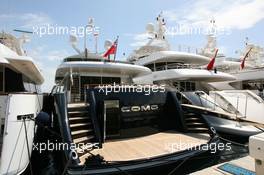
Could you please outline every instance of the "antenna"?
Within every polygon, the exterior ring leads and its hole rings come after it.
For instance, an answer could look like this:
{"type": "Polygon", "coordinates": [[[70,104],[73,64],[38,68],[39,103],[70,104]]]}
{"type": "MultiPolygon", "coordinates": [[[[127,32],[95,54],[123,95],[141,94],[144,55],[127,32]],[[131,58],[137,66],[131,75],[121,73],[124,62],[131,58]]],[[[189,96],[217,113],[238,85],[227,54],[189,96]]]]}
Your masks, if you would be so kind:
{"type": "Polygon", "coordinates": [[[85,58],[87,58],[88,51],[87,46],[87,38],[86,40],[87,33],[87,29],[89,29],[88,32],[89,30],[89,34],[93,34],[93,35],[95,39],[95,52],[98,53],[98,43],[99,29],[98,31],[99,27],[96,27],[94,24],[94,18],[90,18],[88,19],[88,23],[85,27],[84,40],[84,46],[85,58]]]}
{"type": "Polygon", "coordinates": [[[99,32],[98,31],[94,31],[93,36],[94,34],[95,42],[95,53],[98,53],[98,40],[99,32]]]}
{"type": "Polygon", "coordinates": [[[216,35],[217,30],[216,21],[214,17],[212,17],[210,21],[210,25],[208,33],[210,35],[214,35],[212,36],[216,35]]]}
{"type": "Polygon", "coordinates": [[[162,12],[158,15],[157,20],[157,31],[156,35],[157,34],[156,36],[155,34],[156,38],[161,39],[165,39],[165,34],[164,36],[165,32],[165,29],[166,31],[165,26],[165,21],[163,17],[162,16],[162,12]]]}
{"type": "Polygon", "coordinates": [[[33,34],[33,32],[24,30],[15,29],[12,31],[23,33],[33,34]]]}
{"type": "Polygon", "coordinates": [[[84,47],[85,57],[86,59],[88,54],[87,43],[86,39],[87,33],[87,28],[91,28],[91,30],[94,26],[93,21],[94,23],[94,19],[92,18],[88,18],[88,23],[85,27],[84,40],[84,47]]]}

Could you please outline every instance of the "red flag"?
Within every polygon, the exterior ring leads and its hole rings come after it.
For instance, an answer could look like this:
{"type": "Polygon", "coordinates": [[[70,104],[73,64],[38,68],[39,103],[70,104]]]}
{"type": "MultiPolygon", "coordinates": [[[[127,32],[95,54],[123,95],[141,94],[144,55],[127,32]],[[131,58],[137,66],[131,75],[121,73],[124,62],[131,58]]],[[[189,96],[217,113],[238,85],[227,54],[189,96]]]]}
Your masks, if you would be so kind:
{"type": "Polygon", "coordinates": [[[252,46],[245,55],[243,59],[242,60],[241,64],[241,68],[242,70],[245,66],[245,61],[249,54],[252,49],[252,46]]]}
{"type": "Polygon", "coordinates": [[[107,57],[112,54],[116,54],[117,46],[118,42],[118,38],[117,38],[110,48],[107,50],[103,56],[103,57],[107,57]]]}
{"type": "Polygon", "coordinates": [[[208,64],[207,66],[207,70],[212,70],[214,66],[215,61],[218,51],[218,49],[216,49],[215,54],[211,60],[208,64]]]}

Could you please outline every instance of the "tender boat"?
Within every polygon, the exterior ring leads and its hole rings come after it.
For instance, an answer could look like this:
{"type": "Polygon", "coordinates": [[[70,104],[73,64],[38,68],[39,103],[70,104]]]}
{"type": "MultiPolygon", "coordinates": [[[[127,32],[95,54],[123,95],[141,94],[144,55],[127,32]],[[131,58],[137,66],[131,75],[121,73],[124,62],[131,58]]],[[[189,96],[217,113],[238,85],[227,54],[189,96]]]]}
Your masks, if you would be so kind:
{"type": "Polygon", "coordinates": [[[43,76],[31,57],[27,56],[20,43],[23,38],[18,39],[11,35],[4,32],[0,34],[0,110],[0,135],[1,133],[0,142],[0,148],[1,154],[0,159],[0,174],[19,174],[23,173],[30,163],[30,159],[31,153],[35,130],[35,123],[34,119],[38,115],[42,108],[42,95],[40,91],[40,85],[44,82],[43,76]]]}

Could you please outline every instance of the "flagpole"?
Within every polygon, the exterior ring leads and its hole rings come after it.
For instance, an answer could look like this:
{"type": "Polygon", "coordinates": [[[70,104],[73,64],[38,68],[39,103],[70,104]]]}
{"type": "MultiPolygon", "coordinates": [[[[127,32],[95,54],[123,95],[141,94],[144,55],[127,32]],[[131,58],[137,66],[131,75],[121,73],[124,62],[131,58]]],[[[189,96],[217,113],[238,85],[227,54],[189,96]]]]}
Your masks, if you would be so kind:
{"type": "Polygon", "coordinates": [[[116,48],[114,56],[114,62],[116,58],[117,49],[119,36],[117,36],[116,43],[116,48]]]}
{"type": "Polygon", "coordinates": [[[244,70],[246,58],[248,57],[250,52],[251,52],[252,48],[252,46],[247,52],[244,57],[241,63],[241,67],[240,65],[242,71],[243,68],[244,70]]]}

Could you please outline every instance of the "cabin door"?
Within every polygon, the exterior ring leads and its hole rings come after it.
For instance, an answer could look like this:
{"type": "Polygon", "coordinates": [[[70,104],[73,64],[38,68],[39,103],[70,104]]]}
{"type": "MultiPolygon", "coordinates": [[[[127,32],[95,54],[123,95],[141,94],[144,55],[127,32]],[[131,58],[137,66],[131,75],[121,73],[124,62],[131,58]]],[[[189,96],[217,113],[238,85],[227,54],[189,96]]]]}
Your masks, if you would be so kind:
{"type": "Polygon", "coordinates": [[[4,66],[2,65],[0,65],[0,93],[4,93],[5,91],[4,87],[5,89],[5,78],[4,80],[5,75],[4,66]]]}
{"type": "Polygon", "coordinates": [[[104,113],[103,126],[104,124],[103,131],[103,139],[106,140],[104,139],[119,137],[120,135],[120,124],[121,122],[119,104],[119,100],[105,100],[104,103],[104,113]]]}
{"type": "Polygon", "coordinates": [[[81,96],[80,81],[80,75],[73,75],[73,81],[71,87],[71,102],[80,102],[81,100],[81,96]]]}

